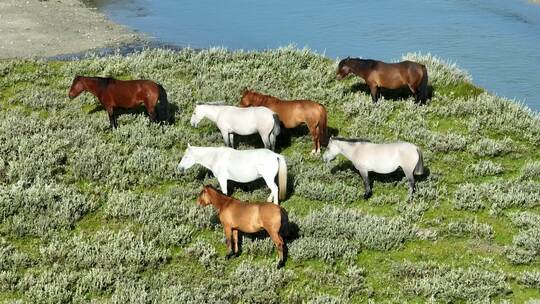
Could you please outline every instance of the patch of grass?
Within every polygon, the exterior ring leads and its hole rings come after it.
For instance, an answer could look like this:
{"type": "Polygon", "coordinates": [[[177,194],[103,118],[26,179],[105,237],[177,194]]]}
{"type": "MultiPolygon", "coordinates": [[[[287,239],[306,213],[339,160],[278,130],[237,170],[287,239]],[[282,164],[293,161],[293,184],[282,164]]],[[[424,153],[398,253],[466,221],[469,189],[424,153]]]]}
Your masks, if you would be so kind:
{"type": "MultiPolygon", "coordinates": [[[[493,96],[473,84],[469,75],[455,65],[428,54],[408,54],[403,57],[426,65],[434,95],[427,106],[417,106],[412,99],[383,99],[375,106],[355,76],[340,82],[335,80],[336,62],[310,51],[290,47],[260,52],[230,52],[221,48],[196,51],[147,50],[127,56],[92,57],[78,61],[0,60],[0,239],[4,240],[0,249],[17,258],[0,257],[0,267],[18,266],[0,275],[0,301],[55,302],[107,301],[128,302],[268,302],[363,303],[371,299],[380,302],[468,301],[473,299],[523,301],[540,296],[537,288],[539,260],[537,234],[539,168],[540,122],[539,115],[501,97],[493,96]],[[204,123],[193,129],[188,122],[195,103],[222,100],[235,106],[244,86],[285,99],[311,99],[326,105],[331,135],[365,138],[375,142],[410,141],[421,147],[428,172],[418,179],[418,189],[412,202],[407,200],[407,182],[402,172],[388,175],[372,174],[374,197],[363,200],[363,181],[350,162],[340,157],[326,168],[319,155],[310,155],[313,140],[302,128],[292,131],[290,142],[278,147],[286,158],[289,174],[289,197],[281,204],[299,229],[299,238],[288,242],[290,255],[284,270],[274,270],[278,252],[267,235],[244,236],[244,249],[240,257],[225,261],[225,239],[215,211],[195,205],[195,198],[204,184],[218,185],[208,170],[196,167],[181,175],[175,169],[188,143],[203,146],[222,146],[222,139],[213,123],[204,123]],[[154,79],[166,88],[170,102],[177,108],[174,125],[150,125],[145,113],[120,115],[119,128],[111,131],[105,114],[94,97],[86,93],[70,101],[66,92],[76,74],[154,79]]],[[[248,184],[230,184],[234,196],[247,201],[265,201],[269,191],[261,181],[248,184]]],[[[261,143],[245,137],[238,148],[246,150],[261,143]]]]}

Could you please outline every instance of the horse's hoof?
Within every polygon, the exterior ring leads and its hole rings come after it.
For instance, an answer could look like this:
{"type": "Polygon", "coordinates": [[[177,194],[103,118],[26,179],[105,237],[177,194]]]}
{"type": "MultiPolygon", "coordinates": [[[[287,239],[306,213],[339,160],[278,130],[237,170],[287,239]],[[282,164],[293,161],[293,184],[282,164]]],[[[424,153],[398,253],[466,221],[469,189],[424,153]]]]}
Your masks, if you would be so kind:
{"type": "Polygon", "coordinates": [[[231,252],[229,253],[224,257],[227,259],[228,260],[234,256],[234,254],[235,253],[231,252]]]}
{"type": "Polygon", "coordinates": [[[316,153],[316,150],[314,149],[309,153],[312,155],[316,153]]]}
{"type": "Polygon", "coordinates": [[[277,269],[279,269],[283,267],[284,267],[285,263],[283,260],[280,260],[277,265],[277,269]]]}
{"type": "Polygon", "coordinates": [[[367,193],[364,193],[363,198],[366,200],[370,198],[372,194],[371,192],[367,193]]]}

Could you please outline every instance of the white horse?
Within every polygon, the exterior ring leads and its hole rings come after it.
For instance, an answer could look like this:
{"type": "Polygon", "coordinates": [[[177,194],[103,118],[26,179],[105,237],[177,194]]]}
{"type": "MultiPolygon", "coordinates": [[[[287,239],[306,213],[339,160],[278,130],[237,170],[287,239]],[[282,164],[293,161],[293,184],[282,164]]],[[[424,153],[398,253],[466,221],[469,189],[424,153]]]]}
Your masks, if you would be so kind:
{"type": "Polygon", "coordinates": [[[279,200],[283,200],[286,196],[287,178],[287,169],[284,157],[267,149],[241,150],[237,150],[227,147],[196,147],[188,145],[188,147],[178,166],[178,170],[182,172],[197,164],[201,165],[212,171],[213,175],[217,178],[222,192],[227,196],[227,181],[231,180],[244,183],[250,182],[262,177],[271,191],[271,195],[268,198],[268,203],[272,201],[278,205],[278,187],[275,182],[276,175],[278,175],[279,189],[279,200]]]}
{"type": "Polygon", "coordinates": [[[407,177],[409,184],[409,197],[410,199],[415,191],[415,183],[414,174],[421,175],[424,173],[423,157],[421,150],[415,145],[406,142],[402,142],[383,144],[377,144],[366,141],[340,138],[331,138],[322,159],[328,164],[340,153],[350,160],[363,178],[365,188],[364,199],[368,199],[372,193],[370,182],[368,176],[368,172],[371,171],[382,174],[389,174],[401,167],[407,177]]]}
{"type": "Polygon", "coordinates": [[[280,131],[280,124],[279,117],[271,110],[265,107],[254,107],[244,108],[226,105],[197,105],[193,113],[190,121],[192,126],[196,127],[203,118],[207,118],[215,123],[220,130],[226,145],[234,148],[234,133],[241,135],[250,135],[258,132],[262,139],[265,148],[275,150],[276,138],[280,131]]]}

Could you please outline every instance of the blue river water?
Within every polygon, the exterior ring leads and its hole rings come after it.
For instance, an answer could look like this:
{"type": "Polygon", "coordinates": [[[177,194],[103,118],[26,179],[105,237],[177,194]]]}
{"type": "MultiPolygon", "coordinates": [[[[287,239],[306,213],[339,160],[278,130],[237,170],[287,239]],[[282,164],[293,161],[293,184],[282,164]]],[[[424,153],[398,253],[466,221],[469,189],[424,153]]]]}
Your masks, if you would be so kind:
{"type": "Polygon", "coordinates": [[[523,0],[311,0],[274,0],[270,1],[252,0],[202,0],[192,1],[170,0],[90,0],[114,21],[149,35],[159,41],[179,46],[190,46],[196,48],[222,46],[231,49],[265,49],[293,44],[299,47],[307,47],[334,59],[350,56],[390,61],[398,59],[407,52],[429,53],[456,63],[471,74],[474,82],[492,92],[524,103],[533,109],[540,111],[540,4],[533,4],[523,0]]]}

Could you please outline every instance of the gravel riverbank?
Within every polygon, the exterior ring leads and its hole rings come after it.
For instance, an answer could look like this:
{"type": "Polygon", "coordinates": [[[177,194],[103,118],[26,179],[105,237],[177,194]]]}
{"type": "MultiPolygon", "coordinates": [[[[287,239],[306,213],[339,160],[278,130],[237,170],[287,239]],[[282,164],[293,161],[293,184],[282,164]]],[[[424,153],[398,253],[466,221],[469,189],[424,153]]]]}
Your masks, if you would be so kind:
{"type": "Polygon", "coordinates": [[[96,48],[113,47],[142,40],[141,35],[110,21],[101,13],[78,0],[1,0],[0,5],[0,58],[29,57],[38,57],[80,52],[96,48]]]}

